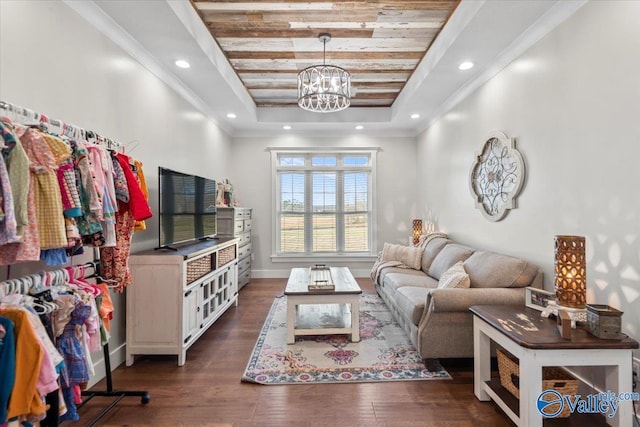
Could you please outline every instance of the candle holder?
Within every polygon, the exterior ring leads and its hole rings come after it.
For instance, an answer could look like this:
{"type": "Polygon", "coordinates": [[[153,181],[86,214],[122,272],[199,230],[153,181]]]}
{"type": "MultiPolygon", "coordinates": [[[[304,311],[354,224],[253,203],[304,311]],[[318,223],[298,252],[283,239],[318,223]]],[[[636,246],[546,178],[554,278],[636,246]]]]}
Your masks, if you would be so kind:
{"type": "Polygon", "coordinates": [[[568,236],[560,235],[555,237],[555,280],[556,302],[560,305],[565,307],[583,309],[586,307],[586,273],[585,250],[585,238],[581,236],[568,236]]]}
{"type": "Polygon", "coordinates": [[[421,219],[414,219],[413,222],[413,231],[412,235],[413,239],[413,244],[414,246],[418,244],[421,234],[422,236],[423,228],[423,224],[421,219]]]}
{"type": "Polygon", "coordinates": [[[566,311],[571,319],[571,325],[574,329],[577,321],[587,322],[586,305],[586,271],[585,238],[580,236],[556,235],[555,240],[555,288],[556,300],[549,303],[542,315],[547,318],[550,314],[558,315],[558,310],[566,311]]]}
{"type": "Polygon", "coordinates": [[[587,304],[587,331],[591,334],[602,339],[621,339],[623,336],[621,332],[621,319],[623,312],[607,305],[593,304],[587,304]]]}

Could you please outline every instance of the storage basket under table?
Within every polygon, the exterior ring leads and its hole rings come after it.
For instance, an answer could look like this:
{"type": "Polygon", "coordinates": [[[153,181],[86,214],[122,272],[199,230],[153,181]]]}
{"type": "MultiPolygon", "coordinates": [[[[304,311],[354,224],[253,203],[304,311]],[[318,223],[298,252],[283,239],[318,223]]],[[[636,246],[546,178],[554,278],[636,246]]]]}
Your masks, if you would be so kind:
{"type": "Polygon", "coordinates": [[[236,247],[237,246],[233,245],[222,249],[218,252],[218,265],[217,263],[218,268],[236,259],[236,247]]]}
{"type": "Polygon", "coordinates": [[[212,255],[207,255],[186,263],[186,268],[187,284],[191,283],[208,273],[212,270],[212,255]]]}
{"type": "MultiPolygon", "coordinates": [[[[563,395],[576,395],[578,390],[579,381],[572,376],[565,370],[559,367],[543,367],[543,375],[542,390],[554,390],[563,395]]],[[[519,399],[519,366],[517,358],[506,351],[502,349],[496,349],[497,355],[498,367],[501,385],[509,391],[514,396],[519,399]]],[[[567,417],[571,414],[569,405],[564,405],[563,409],[557,417],[562,418],[567,417]]],[[[549,406],[548,412],[551,413],[557,411],[559,403],[549,406]]]]}

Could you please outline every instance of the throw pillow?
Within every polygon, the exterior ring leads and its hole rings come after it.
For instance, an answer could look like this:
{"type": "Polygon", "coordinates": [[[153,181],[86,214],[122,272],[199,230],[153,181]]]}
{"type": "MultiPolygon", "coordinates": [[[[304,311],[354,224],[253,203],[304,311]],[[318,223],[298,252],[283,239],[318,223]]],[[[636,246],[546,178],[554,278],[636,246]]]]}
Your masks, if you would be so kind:
{"type": "Polygon", "coordinates": [[[421,261],[423,250],[422,248],[386,243],[385,242],[382,253],[382,262],[397,261],[413,269],[419,270],[421,267],[421,261]]]}
{"type": "Polygon", "coordinates": [[[442,274],[438,284],[438,288],[470,288],[470,279],[464,268],[462,261],[459,261],[446,271],[442,274]]]}

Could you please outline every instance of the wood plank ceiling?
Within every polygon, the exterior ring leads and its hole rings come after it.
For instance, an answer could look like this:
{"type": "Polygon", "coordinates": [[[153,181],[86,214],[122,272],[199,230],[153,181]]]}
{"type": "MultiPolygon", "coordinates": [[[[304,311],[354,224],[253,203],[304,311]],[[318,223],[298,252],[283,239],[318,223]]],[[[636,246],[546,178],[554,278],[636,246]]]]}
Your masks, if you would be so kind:
{"type": "Polygon", "coordinates": [[[426,0],[420,1],[390,0],[314,1],[258,1],[248,2],[236,0],[220,1],[192,0],[193,5],[253,98],[258,107],[280,107],[297,105],[297,73],[306,67],[323,63],[323,45],[318,39],[319,34],[327,32],[333,37],[326,47],[326,63],[347,69],[352,75],[352,106],[367,107],[388,107],[393,103],[417,65],[457,5],[459,0],[426,0]]]}

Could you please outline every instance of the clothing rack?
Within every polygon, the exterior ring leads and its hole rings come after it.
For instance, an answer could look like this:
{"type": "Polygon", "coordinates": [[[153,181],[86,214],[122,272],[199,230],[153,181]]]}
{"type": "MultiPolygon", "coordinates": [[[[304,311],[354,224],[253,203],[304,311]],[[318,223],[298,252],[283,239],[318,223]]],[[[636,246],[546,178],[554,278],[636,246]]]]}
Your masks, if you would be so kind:
{"type": "MultiPolygon", "coordinates": [[[[6,115],[13,121],[26,126],[36,126],[44,131],[102,145],[108,149],[124,152],[124,146],[115,140],[103,136],[95,132],[58,120],[51,119],[46,115],[0,100],[0,116],[6,115]]],[[[81,408],[94,397],[110,397],[115,399],[94,418],[87,426],[93,426],[125,397],[140,397],[142,405],[150,402],[150,394],[146,391],[126,391],[114,390],[111,374],[110,354],[108,342],[103,345],[103,351],[105,367],[105,375],[107,386],[105,391],[83,391],[82,395],[87,397],[77,408],[81,408]]],[[[83,265],[84,268],[92,268],[94,273],[83,278],[95,278],[98,282],[102,280],[100,273],[100,264],[98,248],[94,248],[94,260],[83,265]]],[[[8,279],[0,284],[0,296],[8,292],[11,285],[11,291],[15,291],[13,279],[8,279]]],[[[24,287],[24,293],[28,293],[28,282],[24,287]]],[[[10,275],[10,265],[6,274],[10,275]]]]}
{"type": "Polygon", "coordinates": [[[14,104],[0,100],[0,110],[4,110],[7,115],[11,120],[27,126],[37,126],[42,130],[50,133],[72,137],[83,141],[96,143],[105,147],[108,149],[123,152],[124,146],[120,143],[112,139],[103,136],[91,130],[86,130],[78,126],[64,122],[60,120],[52,119],[45,115],[23,107],[18,106],[14,104]]]}
{"type": "MultiPolygon", "coordinates": [[[[105,367],[105,376],[107,385],[105,391],[94,391],[88,390],[81,393],[82,395],[87,397],[82,403],[77,406],[78,410],[94,397],[107,397],[116,398],[112,402],[97,415],[86,426],[93,426],[105,415],[116,406],[119,401],[126,397],[140,397],[142,405],[150,402],[150,394],[146,391],[123,391],[114,389],[111,374],[110,354],[108,341],[103,346],[103,351],[105,367]]],[[[36,282],[43,283],[45,282],[44,278],[45,272],[28,275],[19,279],[9,279],[0,283],[0,296],[15,293],[28,293],[32,284],[36,282]]],[[[97,248],[93,248],[96,253],[96,257],[94,261],[88,262],[82,265],[83,269],[91,268],[94,273],[84,276],[85,279],[95,278],[97,281],[101,281],[100,268],[100,262],[97,256],[97,248]]]]}

